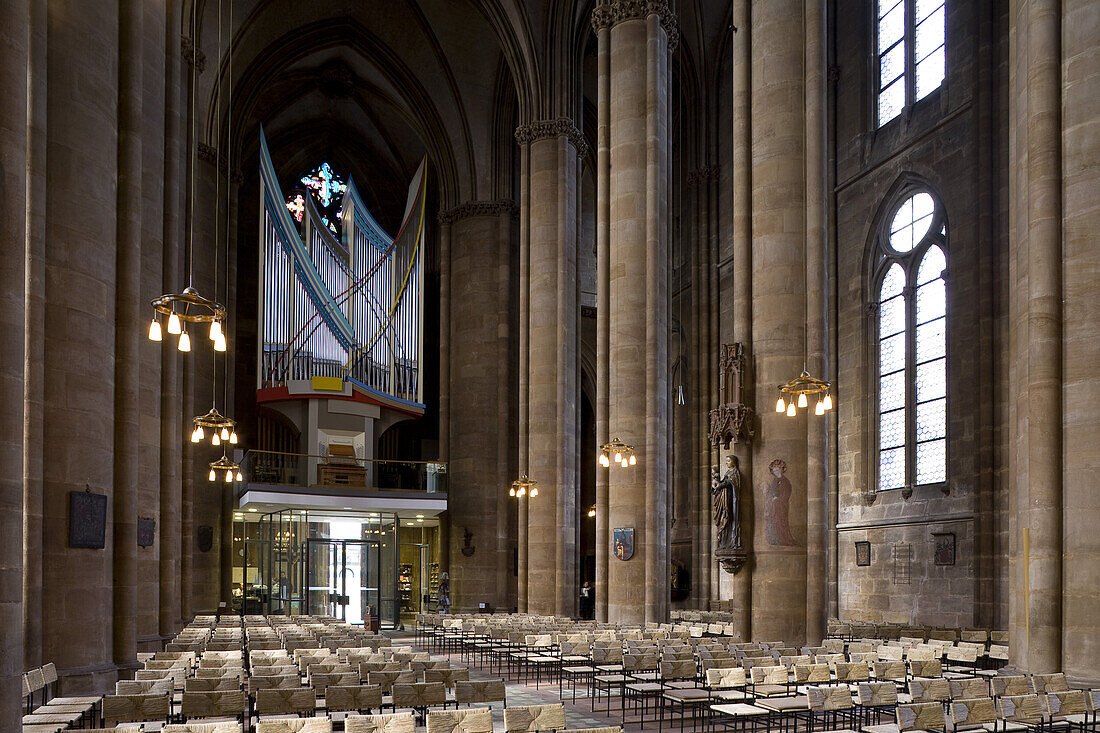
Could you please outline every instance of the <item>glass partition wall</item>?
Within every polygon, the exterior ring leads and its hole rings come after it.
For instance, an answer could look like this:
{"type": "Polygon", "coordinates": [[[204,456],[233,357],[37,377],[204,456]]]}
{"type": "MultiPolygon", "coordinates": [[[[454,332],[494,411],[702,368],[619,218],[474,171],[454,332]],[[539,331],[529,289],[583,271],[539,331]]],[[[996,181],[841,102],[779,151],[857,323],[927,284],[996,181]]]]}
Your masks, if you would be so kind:
{"type": "MultiPolygon", "coordinates": [[[[404,606],[398,580],[402,541],[425,546],[425,554],[438,554],[437,533],[426,534],[422,518],[403,519],[389,512],[315,511],[288,509],[266,514],[250,511],[234,512],[233,612],[247,614],[325,614],[350,623],[373,627],[396,627],[407,620],[401,617],[404,606]]],[[[429,520],[434,526],[439,520],[429,520]]]]}

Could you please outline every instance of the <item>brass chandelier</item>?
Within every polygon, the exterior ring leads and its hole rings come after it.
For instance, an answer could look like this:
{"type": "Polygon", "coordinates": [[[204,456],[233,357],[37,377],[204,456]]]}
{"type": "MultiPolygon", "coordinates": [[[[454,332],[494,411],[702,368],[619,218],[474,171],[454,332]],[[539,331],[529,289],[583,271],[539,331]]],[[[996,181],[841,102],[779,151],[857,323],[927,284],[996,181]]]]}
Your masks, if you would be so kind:
{"type": "Polygon", "coordinates": [[[800,374],[793,379],[778,386],[780,394],[775,407],[777,413],[785,413],[789,418],[797,415],[797,408],[807,408],[809,403],[808,396],[819,396],[815,405],[814,414],[820,416],[833,407],[832,399],[829,392],[830,382],[812,377],[804,367],[800,374]]]}
{"type": "Polygon", "coordinates": [[[194,430],[191,435],[191,443],[197,443],[204,439],[206,430],[210,431],[211,444],[216,446],[225,443],[235,445],[239,442],[235,427],[235,421],[222,415],[213,405],[208,413],[193,418],[194,430]]]}
{"type": "Polygon", "coordinates": [[[616,436],[612,441],[601,446],[600,464],[605,468],[610,468],[612,461],[623,467],[634,466],[637,462],[634,446],[625,443],[616,436]]]}
{"type": "Polygon", "coordinates": [[[214,482],[224,471],[224,479],[225,483],[230,483],[243,481],[243,475],[238,464],[227,457],[223,451],[223,456],[215,461],[209,463],[210,471],[208,478],[210,482],[214,482]]]}
{"type": "Polygon", "coordinates": [[[539,492],[537,486],[537,481],[528,478],[527,474],[523,474],[520,478],[512,482],[509,491],[509,497],[521,498],[527,494],[532,498],[537,497],[539,492]]]}

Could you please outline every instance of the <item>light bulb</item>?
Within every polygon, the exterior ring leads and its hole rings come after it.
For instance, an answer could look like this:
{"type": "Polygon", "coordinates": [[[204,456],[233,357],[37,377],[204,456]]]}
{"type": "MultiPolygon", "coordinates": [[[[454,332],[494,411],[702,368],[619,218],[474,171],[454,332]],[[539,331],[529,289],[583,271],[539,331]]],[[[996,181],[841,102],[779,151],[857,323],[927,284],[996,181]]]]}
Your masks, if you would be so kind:
{"type": "Polygon", "coordinates": [[[591,517],[595,517],[596,513],[595,509],[590,509],[588,512],[588,516],[591,517]]]}
{"type": "Polygon", "coordinates": [[[532,498],[538,496],[538,491],[537,487],[533,487],[531,490],[530,495],[532,498]]]}
{"type": "Polygon", "coordinates": [[[819,400],[815,406],[815,415],[823,415],[825,411],[823,402],[819,400]]]}
{"type": "Polygon", "coordinates": [[[622,456],[621,452],[616,452],[614,455],[614,460],[617,462],[621,463],[622,459],[622,456]]]}
{"type": "Polygon", "coordinates": [[[636,465],[636,459],[635,455],[632,454],[629,459],[629,465],[631,466],[636,465]]]}
{"type": "Polygon", "coordinates": [[[234,431],[230,434],[229,439],[229,443],[234,445],[238,443],[238,437],[235,431],[234,431]]]}
{"type": "Polygon", "coordinates": [[[189,335],[185,332],[180,334],[178,345],[178,350],[181,352],[190,352],[191,349],[189,335]]]}
{"type": "Polygon", "coordinates": [[[232,483],[234,475],[234,473],[231,469],[226,471],[225,482],[228,483],[232,483]]]}
{"type": "Polygon", "coordinates": [[[169,316],[167,324],[167,332],[174,335],[179,335],[182,331],[180,320],[176,313],[172,312],[169,316]]]}
{"type": "Polygon", "coordinates": [[[215,339],[213,339],[213,346],[215,351],[220,352],[226,352],[226,340],[224,334],[219,333],[215,339]]]}
{"type": "Polygon", "coordinates": [[[509,494],[510,497],[515,497],[516,495],[516,490],[514,486],[510,487],[509,494]]]}
{"type": "Polygon", "coordinates": [[[601,454],[600,458],[600,462],[603,467],[608,468],[610,467],[610,460],[606,454],[601,454]]]}
{"type": "Polygon", "coordinates": [[[787,408],[786,413],[788,417],[792,417],[796,415],[796,408],[794,402],[788,404],[787,408]]]}
{"type": "Polygon", "coordinates": [[[214,481],[216,480],[216,474],[214,469],[213,468],[210,470],[209,477],[209,481],[213,482],[214,481]]]}
{"type": "Polygon", "coordinates": [[[236,481],[240,482],[243,481],[243,475],[242,473],[239,469],[236,475],[236,481]]]}
{"type": "Polygon", "coordinates": [[[222,335],[222,332],[220,322],[216,320],[212,320],[210,324],[209,331],[209,339],[212,341],[216,341],[218,336],[222,335]]]}
{"type": "Polygon", "coordinates": [[[229,432],[227,427],[223,427],[221,430],[220,436],[222,440],[229,440],[229,432]]]}
{"type": "Polygon", "coordinates": [[[823,401],[824,410],[831,410],[833,406],[831,395],[827,393],[823,401]]]}
{"type": "Polygon", "coordinates": [[[211,438],[211,443],[216,446],[221,444],[221,439],[217,432],[213,432],[211,438]]]}
{"type": "Polygon", "coordinates": [[[628,466],[628,460],[625,456],[621,461],[620,465],[624,468],[628,466]]]}
{"type": "Polygon", "coordinates": [[[808,404],[808,401],[805,393],[799,393],[798,400],[797,404],[799,408],[806,408],[808,404]]]}
{"type": "Polygon", "coordinates": [[[781,396],[780,398],[778,398],[776,403],[775,410],[778,413],[782,413],[786,411],[786,405],[784,400],[781,396]]]}
{"type": "Polygon", "coordinates": [[[201,426],[196,426],[193,436],[193,442],[198,442],[204,438],[204,432],[201,426]]]}
{"type": "Polygon", "coordinates": [[[522,497],[524,496],[526,492],[524,488],[520,487],[517,491],[517,496],[522,497]]]}
{"type": "Polygon", "coordinates": [[[161,326],[158,320],[155,317],[151,322],[148,336],[149,340],[158,342],[162,341],[162,333],[161,326]]]}

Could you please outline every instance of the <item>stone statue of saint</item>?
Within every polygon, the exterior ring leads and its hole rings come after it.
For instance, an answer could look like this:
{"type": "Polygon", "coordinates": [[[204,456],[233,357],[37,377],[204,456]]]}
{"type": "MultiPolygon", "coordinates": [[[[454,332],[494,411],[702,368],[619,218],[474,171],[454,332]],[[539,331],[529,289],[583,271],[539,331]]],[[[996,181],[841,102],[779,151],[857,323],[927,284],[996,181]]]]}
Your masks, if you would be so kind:
{"type": "Polygon", "coordinates": [[[741,550],[740,527],[738,509],[738,494],[740,490],[741,477],[736,456],[730,455],[726,458],[727,472],[721,476],[717,467],[712,468],[711,484],[712,506],[712,520],[718,532],[717,550],[741,550]]]}

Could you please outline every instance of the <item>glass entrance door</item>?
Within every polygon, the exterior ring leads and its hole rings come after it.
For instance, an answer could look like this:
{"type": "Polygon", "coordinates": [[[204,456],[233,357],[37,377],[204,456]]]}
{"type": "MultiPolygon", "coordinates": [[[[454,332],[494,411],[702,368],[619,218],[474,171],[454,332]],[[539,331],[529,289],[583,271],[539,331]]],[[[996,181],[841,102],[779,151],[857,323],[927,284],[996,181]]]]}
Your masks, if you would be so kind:
{"type": "Polygon", "coordinates": [[[378,616],[380,604],[380,546],[378,542],[355,540],[325,540],[309,539],[306,548],[307,562],[304,605],[308,614],[327,614],[352,624],[369,623],[372,615],[378,616]]]}

